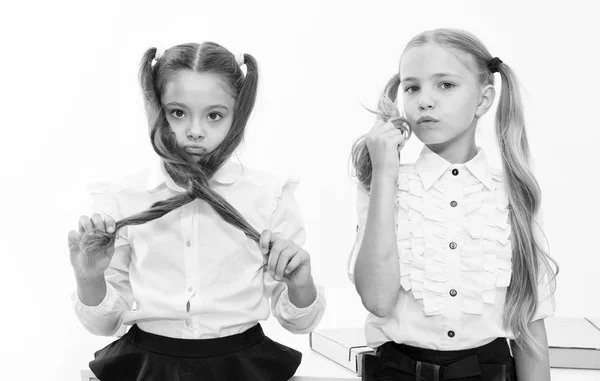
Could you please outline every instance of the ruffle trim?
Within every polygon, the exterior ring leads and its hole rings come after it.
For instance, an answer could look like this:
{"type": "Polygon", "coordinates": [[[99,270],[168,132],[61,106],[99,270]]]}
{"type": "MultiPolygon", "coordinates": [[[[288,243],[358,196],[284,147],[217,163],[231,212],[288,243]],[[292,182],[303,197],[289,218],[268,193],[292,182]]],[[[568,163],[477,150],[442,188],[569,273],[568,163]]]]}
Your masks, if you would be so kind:
{"type": "MultiPolygon", "coordinates": [[[[407,214],[407,219],[398,219],[397,242],[399,253],[401,286],[407,291],[411,291],[414,297],[423,301],[425,315],[436,315],[444,313],[448,291],[445,283],[449,280],[448,267],[448,240],[446,236],[444,209],[446,201],[443,197],[445,191],[443,182],[437,181],[426,194],[420,178],[414,170],[399,174],[399,190],[397,200],[397,208],[407,214]]],[[[488,190],[473,177],[464,185],[463,200],[466,216],[464,226],[463,242],[460,243],[460,267],[461,273],[459,294],[462,312],[472,314],[483,314],[484,304],[495,304],[497,287],[507,287],[510,282],[512,249],[510,239],[510,226],[507,221],[509,212],[505,202],[497,197],[505,197],[504,191],[500,189],[500,178],[494,175],[494,189],[488,190]]]]}

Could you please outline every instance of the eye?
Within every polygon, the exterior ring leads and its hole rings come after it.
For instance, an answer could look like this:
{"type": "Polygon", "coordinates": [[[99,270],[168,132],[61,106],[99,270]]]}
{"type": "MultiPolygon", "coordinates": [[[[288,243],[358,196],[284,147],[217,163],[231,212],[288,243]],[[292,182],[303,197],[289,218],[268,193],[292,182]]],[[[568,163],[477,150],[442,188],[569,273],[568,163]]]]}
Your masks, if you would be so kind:
{"type": "Polygon", "coordinates": [[[456,86],[452,83],[448,82],[444,82],[440,84],[440,87],[445,90],[449,90],[455,87],[456,86]]]}
{"type": "Polygon", "coordinates": [[[208,114],[208,118],[212,121],[217,121],[221,119],[222,117],[223,116],[219,113],[215,112],[212,112],[208,114]]]}
{"type": "Polygon", "coordinates": [[[186,115],[185,114],[182,110],[177,109],[172,111],[171,112],[170,114],[174,117],[178,119],[182,118],[186,115]]]}
{"type": "Polygon", "coordinates": [[[409,86],[405,88],[405,92],[409,93],[413,93],[419,90],[418,86],[409,86]]]}

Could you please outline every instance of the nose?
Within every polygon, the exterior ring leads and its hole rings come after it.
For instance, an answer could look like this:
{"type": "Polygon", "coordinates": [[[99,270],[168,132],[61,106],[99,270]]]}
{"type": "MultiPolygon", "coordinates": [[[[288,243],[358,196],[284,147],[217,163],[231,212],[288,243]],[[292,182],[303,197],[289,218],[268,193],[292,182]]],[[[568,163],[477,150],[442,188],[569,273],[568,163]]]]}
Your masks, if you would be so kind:
{"type": "Polygon", "coordinates": [[[421,111],[425,110],[432,109],[435,107],[435,102],[432,95],[429,91],[421,90],[420,95],[418,102],[418,106],[421,111]]]}
{"type": "Polygon", "coordinates": [[[197,140],[198,139],[203,139],[205,136],[205,130],[204,126],[202,122],[199,118],[193,118],[188,128],[187,133],[187,137],[191,139],[197,140]]]}

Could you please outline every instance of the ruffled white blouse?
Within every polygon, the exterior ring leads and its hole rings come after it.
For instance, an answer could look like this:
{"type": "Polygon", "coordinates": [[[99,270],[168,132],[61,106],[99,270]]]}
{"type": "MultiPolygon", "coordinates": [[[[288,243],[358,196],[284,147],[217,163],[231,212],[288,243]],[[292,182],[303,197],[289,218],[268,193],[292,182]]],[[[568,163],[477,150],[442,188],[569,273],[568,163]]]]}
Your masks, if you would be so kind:
{"type": "MultiPolygon", "coordinates": [[[[499,337],[515,338],[511,331],[504,328],[502,319],[507,289],[511,279],[512,265],[511,227],[509,223],[508,201],[502,171],[489,168],[484,152],[480,148],[473,159],[463,164],[451,164],[425,146],[415,164],[401,164],[398,179],[398,190],[396,206],[397,220],[397,242],[400,271],[398,302],[388,317],[379,318],[371,313],[367,318],[365,332],[368,345],[374,348],[388,341],[437,350],[458,350],[481,346],[499,337]]],[[[354,283],[354,268],[365,230],[369,201],[368,192],[359,184],[357,197],[358,233],[348,264],[349,277],[354,283]]],[[[553,315],[555,308],[554,298],[546,277],[540,279],[537,311],[532,321],[553,315]]],[[[548,248],[541,229],[534,229],[534,236],[541,248],[548,248]]]]}
{"type": "MultiPolygon", "coordinates": [[[[312,331],[323,316],[325,305],[323,290],[319,286],[316,300],[308,307],[298,308],[290,301],[286,284],[275,280],[263,269],[263,257],[256,243],[247,238],[240,230],[221,219],[204,200],[196,200],[154,221],[121,229],[115,245],[116,251],[105,276],[107,283],[107,295],[98,306],[85,306],[74,292],[71,298],[77,316],[87,330],[98,335],[111,335],[124,332],[121,325],[137,324],[144,331],[173,338],[205,339],[227,336],[243,332],[273,314],[283,327],[294,333],[306,333],[312,331]]],[[[306,238],[303,220],[293,194],[297,181],[267,174],[244,167],[238,162],[230,160],[211,178],[211,186],[229,202],[260,232],[264,229],[269,229],[302,246],[306,238]]],[[[166,172],[161,161],[155,166],[114,183],[100,183],[90,187],[94,211],[119,219],[147,209],[156,201],[164,200],[184,191],[166,172]]]]}

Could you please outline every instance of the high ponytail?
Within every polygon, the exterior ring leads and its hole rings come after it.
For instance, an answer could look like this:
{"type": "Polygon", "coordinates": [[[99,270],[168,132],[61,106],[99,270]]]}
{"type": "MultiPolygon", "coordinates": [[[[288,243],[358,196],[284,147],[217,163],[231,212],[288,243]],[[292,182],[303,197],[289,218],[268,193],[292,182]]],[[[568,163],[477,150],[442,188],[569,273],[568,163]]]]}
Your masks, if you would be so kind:
{"type": "Polygon", "coordinates": [[[234,152],[243,140],[246,125],[253,109],[255,103],[258,84],[258,66],[254,57],[249,54],[244,54],[244,63],[247,69],[245,77],[235,60],[233,60],[239,74],[238,80],[234,84],[236,88],[237,96],[234,112],[234,117],[229,134],[221,145],[206,157],[206,168],[219,168],[234,152]]]}
{"type": "Polygon", "coordinates": [[[154,75],[152,63],[156,55],[157,49],[154,47],[149,49],[143,54],[138,75],[140,85],[145,108],[148,118],[149,125],[150,127],[153,123],[157,113],[162,107],[157,93],[155,88],[154,75]]]}

